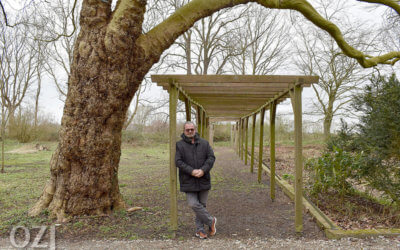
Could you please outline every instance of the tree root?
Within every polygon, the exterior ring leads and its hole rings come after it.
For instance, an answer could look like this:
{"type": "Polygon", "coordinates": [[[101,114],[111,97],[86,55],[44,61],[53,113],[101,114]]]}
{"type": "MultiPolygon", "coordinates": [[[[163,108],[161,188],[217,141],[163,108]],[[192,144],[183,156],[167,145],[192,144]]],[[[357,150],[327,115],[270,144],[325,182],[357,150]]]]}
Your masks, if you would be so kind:
{"type": "Polygon", "coordinates": [[[48,181],[45,187],[41,196],[34,206],[29,210],[28,215],[34,217],[34,216],[38,216],[45,208],[47,208],[53,199],[53,197],[55,190],[55,183],[52,179],[48,181]]]}

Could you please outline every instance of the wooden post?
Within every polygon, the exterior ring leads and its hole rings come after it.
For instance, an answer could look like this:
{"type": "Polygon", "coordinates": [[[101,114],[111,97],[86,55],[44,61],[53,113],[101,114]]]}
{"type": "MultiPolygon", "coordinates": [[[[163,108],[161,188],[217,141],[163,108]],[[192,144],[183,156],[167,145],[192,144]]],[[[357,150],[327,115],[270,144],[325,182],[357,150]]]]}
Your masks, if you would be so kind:
{"type": "Polygon", "coordinates": [[[210,136],[210,126],[209,117],[206,117],[205,121],[205,125],[204,138],[209,141],[210,144],[209,138],[210,136]]]}
{"type": "Polygon", "coordinates": [[[212,148],[214,145],[213,145],[214,129],[214,124],[212,123],[210,123],[209,128],[209,142],[212,148]]]}
{"type": "Polygon", "coordinates": [[[239,157],[240,158],[242,158],[242,145],[241,147],[242,139],[242,119],[239,120],[238,133],[239,136],[238,141],[239,157]]]}
{"type": "Polygon", "coordinates": [[[262,166],[263,152],[263,137],[264,125],[265,107],[261,109],[260,116],[260,130],[259,137],[260,135],[259,142],[259,154],[258,171],[258,182],[261,183],[262,166]]]}
{"type": "Polygon", "coordinates": [[[234,125],[231,124],[230,142],[232,147],[234,148],[234,125]]]}
{"type": "Polygon", "coordinates": [[[186,121],[191,121],[191,107],[190,100],[187,98],[185,98],[185,105],[186,117],[186,121]]]}
{"type": "Polygon", "coordinates": [[[245,165],[247,165],[248,161],[248,117],[246,117],[245,120],[245,151],[244,149],[245,157],[245,165]]]}
{"type": "Polygon", "coordinates": [[[239,126],[239,122],[238,120],[235,124],[235,143],[234,141],[235,145],[235,150],[238,156],[239,156],[240,152],[239,154],[239,132],[238,130],[239,126]]]}
{"type": "Polygon", "coordinates": [[[245,155],[244,148],[244,143],[245,145],[244,141],[245,137],[244,138],[245,134],[245,130],[244,132],[245,126],[245,121],[246,120],[242,119],[241,126],[241,150],[242,154],[241,155],[241,160],[244,160],[244,153],[245,155]]]}
{"type": "Polygon", "coordinates": [[[169,170],[170,174],[170,220],[171,228],[175,233],[178,228],[178,220],[177,197],[177,170],[175,164],[176,142],[176,117],[178,94],[178,89],[170,82],[169,91],[169,99],[170,103],[169,110],[169,123],[170,151],[170,166],[169,170]]]}
{"type": "Polygon", "coordinates": [[[275,197],[275,127],[276,109],[276,105],[275,101],[270,103],[270,109],[270,169],[271,173],[270,178],[270,196],[272,201],[274,201],[275,197]]]}
{"type": "Polygon", "coordinates": [[[295,230],[299,233],[303,231],[303,226],[302,203],[302,155],[302,106],[301,99],[302,85],[296,85],[293,90],[290,91],[291,98],[294,114],[294,129],[295,137],[294,135],[295,147],[295,193],[295,230]]]}
{"type": "Polygon", "coordinates": [[[253,114],[252,119],[253,117],[252,122],[252,134],[251,151],[251,164],[250,168],[251,168],[250,170],[253,174],[254,168],[254,155],[255,139],[255,128],[256,118],[256,114],[253,114]]]}
{"type": "Polygon", "coordinates": [[[200,135],[201,137],[202,121],[202,111],[200,107],[199,106],[195,107],[197,108],[197,131],[200,135]]]}
{"type": "Polygon", "coordinates": [[[204,110],[202,108],[202,131],[201,136],[202,138],[206,138],[206,128],[207,124],[206,119],[206,114],[204,110]]]}

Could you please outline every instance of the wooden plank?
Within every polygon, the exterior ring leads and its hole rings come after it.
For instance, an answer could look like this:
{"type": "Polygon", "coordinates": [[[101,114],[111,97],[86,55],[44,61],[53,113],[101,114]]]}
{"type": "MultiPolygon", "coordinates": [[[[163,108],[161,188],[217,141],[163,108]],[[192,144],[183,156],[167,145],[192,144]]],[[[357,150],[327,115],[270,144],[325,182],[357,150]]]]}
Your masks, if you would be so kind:
{"type": "MultiPolygon", "coordinates": [[[[206,83],[179,83],[180,86],[185,89],[206,88],[279,88],[283,87],[287,88],[296,83],[290,82],[292,83],[286,82],[246,82],[242,83],[238,82],[208,82],[206,83]]],[[[162,87],[166,89],[167,91],[168,87],[168,84],[164,82],[158,82],[157,85],[162,87]]]]}
{"type": "Polygon", "coordinates": [[[214,111],[223,110],[233,110],[231,109],[238,110],[247,111],[251,111],[259,107],[258,105],[249,105],[243,106],[241,103],[234,105],[203,105],[207,112],[214,110],[214,111]]]}
{"type": "Polygon", "coordinates": [[[234,122],[238,121],[240,117],[226,117],[228,116],[222,117],[218,117],[212,116],[214,117],[210,117],[210,121],[214,122],[229,121],[234,121],[234,122]]]}
{"type": "Polygon", "coordinates": [[[255,140],[255,132],[256,115],[255,113],[252,117],[252,134],[251,151],[251,157],[250,172],[253,172],[254,170],[254,156],[255,140]]]}
{"type": "Polygon", "coordinates": [[[201,103],[205,106],[210,105],[221,105],[228,106],[232,105],[253,106],[258,106],[258,107],[264,104],[267,100],[267,99],[263,97],[264,98],[235,98],[229,99],[223,98],[219,99],[201,98],[196,98],[197,101],[201,103]]]}
{"type": "Polygon", "coordinates": [[[275,102],[270,103],[270,172],[271,170],[270,179],[270,197],[273,202],[275,199],[275,191],[276,187],[275,182],[276,184],[275,173],[275,166],[276,162],[275,155],[275,128],[276,112],[276,108],[277,106],[275,102]]]}
{"type": "Polygon", "coordinates": [[[261,92],[280,92],[288,89],[288,88],[293,86],[293,84],[285,84],[285,86],[279,87],[183,87],[183,88],[186,92],[190,94],[197,93],[205,93],[222,92],[235,93],[239,93],[256,92],[254,91],[261,92]]]}
{"type": "Polygon", "coordinates": [[[295,137],[294,135],[295,147],[295,207],[295,228],[296,232],[302,232],[303,230],[302,200],[302,168],[303,170],[302,161],[302,109],[301,96],[302,86],[296,86],[292,92],[292,101],[294,116],[294,129],[295,137]]]}
{"type": "MultiPolygon", "coordinates": [[[[260,124],[259,141],[259,148],[258,167],[258,171],[259,173],[261,168],[262,169],[263,151],[263,142],[264,128],[264,124],[265,108],[262,108],[260,114],[260,124]]],[[[261,183],[261,178],[258,179],[259,183],[261,183]]]]}
{"type": "Polygon", "coordinates": [[[249,111],[235,110],[209,110],[208,113],[210,116],[217,115],[221,115],[226,116],[228,114],[242,114],[243,116],[249,113],[249,111]]]}
{"type": "Polygon", "coordinates": [[[267,76],[263,75],[152,75],[151,78],[153,82],[169,82],[170,78],[181,84],[184,83],[219,83],[230,82],[228,83],[236,82],[240,83],[249,82],[255,83],[260,82],[269,82],[280,83],[278,82],[289,83],[301,82],[308,83],[314,83],[318,82],[318,76],[291,75],[271,75],[267,76]]]}
{"type": "Polygon", "coordinates": [[[214,98],[234,98],[238,99],[243,98],[270,98],[275,96],[276,92],[262,93],[258,92],[254,91],[256,92],[246,93],[222,93],[224,92],[218,93],[192,93],[191,96],[195,99],[205,98],[209,99],[214,98]]]}
{"type": "Polygon", "coordinates": [[[170,166],[169,170],[170,178],[170,222],[171,230],[177,231],[178,227],[178,219],[177,196],[177,169],[175,164],[176,142],[176,117],[178,93],[178,89],[171,83],[170,87],[169,98],[170,103],[169,110],[169,119],[170,125],[169,123],[170,155],[170,166]]]}
{"type": "MultiPolygon", "coordinates": [[[[257,83],[241,83],[226,82],[222,83],[180,83],[180,84],[183,88],[189,90],[202,88],[201,89],[213,90],[211,89],[227,89],[231,88],[243,90],[256,88],[255,89],[285,88],[286,89],[291,87],[294,83],[282,83],[284,82],[279,83],[271,82],[267,83],[263,82],[257,83]]],[[[164,83],[160,83],[159,87],[160,86],[168,86],[164,83]]]]}

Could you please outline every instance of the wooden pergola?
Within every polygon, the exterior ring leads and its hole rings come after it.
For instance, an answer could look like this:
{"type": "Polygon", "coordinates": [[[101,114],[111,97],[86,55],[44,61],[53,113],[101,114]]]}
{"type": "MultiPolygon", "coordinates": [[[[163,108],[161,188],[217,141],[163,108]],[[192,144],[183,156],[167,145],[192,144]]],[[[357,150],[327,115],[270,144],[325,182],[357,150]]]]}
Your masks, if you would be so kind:
{"type": "Polygon", "coordinates": [[[248,158],[248,120],[252,118],[252,137],[250,159],[250,171],[253,172],[254,161],[255,129],[256,115],[260,113],[260,133],[258,167],[258,181],[261,182],[262,166],[264,116],[266,110],[270,110],[270,193],[271,199],[275,200],[275,121],[277,105],[287,98],[291,99],[294,116],[295,166],[295,232],[303,232],[302,197],[302,103],[301,98],[302,88],[318,82],[318,76],[285,75],[256,76],[252,75],[152,75],[151,80],[169,92],[170,104],[169,108],[170,120],[170,202],[171,230],[176,231],[178,227],[177,206],[177,170],[175,165],[176,123],[177,99],[185,102],[186,120],[191,120],[191,107],[196,108],[198,130],[200,136],[209,139],[212,144],[212,123],[218,121],[235,121],[236,123],[233,127],[232,135],[236,151],[240,158],[247,164],[248,158]]]}

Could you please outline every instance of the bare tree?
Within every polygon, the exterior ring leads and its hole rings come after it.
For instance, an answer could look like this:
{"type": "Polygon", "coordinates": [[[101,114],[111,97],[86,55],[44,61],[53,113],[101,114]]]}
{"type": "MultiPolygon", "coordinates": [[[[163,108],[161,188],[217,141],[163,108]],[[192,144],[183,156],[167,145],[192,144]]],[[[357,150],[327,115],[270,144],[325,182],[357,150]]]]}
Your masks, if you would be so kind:
{"type": "MultiPolygon", "coordinates": [[[[351,101],[351,97],[358,88],[361,82],[366,76],[366,72],[362,73],[362,69],[355,59],[350,58],[343,54],[340,48],[338,47],[333,38],[309,25],[296,25],[297,37],[292,43],[297,51],[297,55],[294,59],[295,64],[301,73],[307,75],[319,75],[319,83],[312,85],[316,98],[313,102],[313,115],[323,115],[323,129],[325,140],[330,137],[332,123],[334,116],[340,116],[345,109],[346,105],[351,101]]],[[[344,23],[347,19],[342,12],[346,7],[345,3],[322,1],[321,10],[327,19],[332,21],[341,22],[346,29],[343,33],[347,38],[359,47],[367,48],[367,44],[361,44],[361,39],[365,42],[366,40],[361,27],[348,22],[344,23]]],[[[296,23],[301,24],[297,19],[296,23]]]]}
{"type": "Polygon", "coordinates": [[[233,48],[237,51],[237,56],[230,57],[230,66],[235,74],[241,74],[264,75],[272,73],[279,67],[286,63],[288,51],[286,50],[288,46],[290,37],[289,30],[281,13],[274,10],[269,10],[259,6],[253,5],[246,12],[243,19],[235,23],[236,29],[230,40],[233,48]]]}
{"type": "Polygon", "coordinates": [[[78,20],[78,9],[75,5],[76,0],[55,0],[50,6],[46,6],[50,14],[44,18],[50,25],[41,27],[42,29],[46,28],[51,30],[47,30],[49,37],[58,37],[58,39],[51,40],[48,45],[47,56],[45,67],[47,73],[53,81],[58,91],[60,100],[65,101],[68,89],[67,84],[70,73],[70,66],[72,62],[74,45],[77,38],[79,29],[78,20]],[[76,26],[72,27],[68,25],[73,17],[76,26]],[[59,34],[71,34],[67,36],[59,36],[52,31],[56,29],[59,34]]]}
{"type": "MultiPolygon", "coordinates": [[[[39,51],[31,48],[37,46],[37,44],[32,44],[28,37],[29,32],[27,26],[17,26],[12,29],[6,28],[5,24],[1,21],[0,48],[1,52],[0,77],[0,90],[2,110],[1,125],[2,149],[4,149],[5,130],[8,123],[13,121],[15,112],[21,105],[27,94],[28,89],[32,86],[37,79],[38,67],[38,63],[40,63],[38,56],[39,51]]],[[[1,171],[4,172],[4,158],[3,158],[1,171]]],[[[4,150],[2,154],[4,157],[4,150]]]]}

